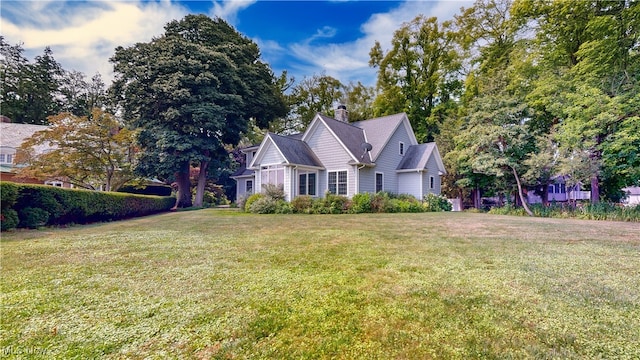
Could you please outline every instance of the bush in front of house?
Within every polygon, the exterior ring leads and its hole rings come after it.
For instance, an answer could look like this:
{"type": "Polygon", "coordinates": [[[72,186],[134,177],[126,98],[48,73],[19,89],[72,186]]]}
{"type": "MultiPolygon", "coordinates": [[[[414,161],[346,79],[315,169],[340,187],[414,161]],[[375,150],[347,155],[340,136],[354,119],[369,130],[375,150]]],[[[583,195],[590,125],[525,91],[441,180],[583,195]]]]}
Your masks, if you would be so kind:
{"type": "Polygon", "coordinates": [[[256,193],[251,195],[244,200],[244,204],[243,208],[245,212],[251,212],[251,207],[254,202],[264,197],[265,195],[261,193],[256,193]]]}
{"type": "Polygon", "coordinates": [[[41,226],[110,221],[153,214],[171,209],[175,203],[175,198],[169,197],[147,196],[122,193],[89,191],[89,190],[66,189],[44,185],[20,184],[5,182],[0,182],[0,191],[2,195],[2,230],[9,230],[17,227],[36,228],[41,226]]]}
{"type": "Polygon", "coordinates": [[[425,211],[435,212],[444,211],[452,211],[452,205],[447,198],[441,195],[437,195],[432,193],[430,193],[424,197],[423,206],[425,209],[425,211]]]}
{"type": "Polygon", "coordinates": [[[279,213],[318,214],[343,214],[348,213],[352,214],[365,213],[406,213],[411,212],[415,213],[429,211],[451,211],[451,205],[445,197],[434,195],[425,197],[425,205],[412,195],[404,194],[394,194],[386,192],[356,194],[350,199],[345,196],[334,194],[327,192],[323,198],[316,198],[306,195],[296,197],[289,203],[285,201],[284,193],[281,187],[266,186],[263,193],[252,194],[245,202],[245,211],[254,213],[267,214],[279,213]]]}

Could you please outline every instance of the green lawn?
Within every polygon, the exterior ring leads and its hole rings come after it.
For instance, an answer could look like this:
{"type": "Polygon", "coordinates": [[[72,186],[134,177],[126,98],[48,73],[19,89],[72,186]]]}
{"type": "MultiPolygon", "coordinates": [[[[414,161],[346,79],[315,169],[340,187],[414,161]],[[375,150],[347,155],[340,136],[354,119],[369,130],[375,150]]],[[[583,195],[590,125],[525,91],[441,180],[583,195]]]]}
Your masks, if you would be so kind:
{"type": "Polygon", "coordinates": [[[640,359],[640,224],[632,223],[530,218],[464,213],[374,214],[346,215],[252,215],[229,210],[204,210],[166,214],[127,221],[59,229],[3,233],[1,245],[1,358],[118,359],[211,358],[464,359],[473,358],[528,359],[640,359]]]}

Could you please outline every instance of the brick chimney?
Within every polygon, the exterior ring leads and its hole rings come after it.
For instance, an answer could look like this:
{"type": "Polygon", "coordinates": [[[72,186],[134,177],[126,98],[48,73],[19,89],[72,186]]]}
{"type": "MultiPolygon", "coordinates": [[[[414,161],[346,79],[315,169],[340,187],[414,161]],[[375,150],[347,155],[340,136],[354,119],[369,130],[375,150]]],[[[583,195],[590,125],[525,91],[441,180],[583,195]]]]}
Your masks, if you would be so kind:
{"type": "Polygon", "coordinates": [[[348,122],[348,113],[347,109],[345,105],[342,104],[338,106],[338,107],[335,111],[335,119],[341,121],[349,123],[348,122]]]}

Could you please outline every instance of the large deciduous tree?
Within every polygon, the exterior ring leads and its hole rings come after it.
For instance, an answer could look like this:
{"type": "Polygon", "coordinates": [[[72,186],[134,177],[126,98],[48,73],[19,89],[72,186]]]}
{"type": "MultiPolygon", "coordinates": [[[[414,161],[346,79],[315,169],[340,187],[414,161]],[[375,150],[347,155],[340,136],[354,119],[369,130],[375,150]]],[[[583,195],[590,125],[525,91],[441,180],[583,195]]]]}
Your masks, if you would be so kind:
{"type": "Polygon", "coordinates": [[[452,75],[459,67],[458,54],[453,46],[455,35],[451,28],[451,22],[440,23],[435,17],[428,18],[420,14],[413,20],[405,24],[394,33],[391,49],[385,52],[378,41],[370,51],[370,65],[378,68],[377,88],[380,93],[374,101],[374,114],[378,116],[401,112],[406,112],[418,139],[431,141],[438,132],[438,118],[431,117],[432,109],[440,103],[451,101],[451,84],[458,84],[458,79],[452,75]]]}
{"type": "Polygon", "coordinates": [[[138,140],[141,149],[138,170],[141,174],[166,178],[174,177],[178,186],[177,208],[192,206],[189,175],[192,163],[200,168],[195,204],[200,206],[209,170],[219,168],[230,159],[224,145],[236,145],[252,118],[261,127],[266,127],[269,121],[287,113],[284,100],[270,67],[260,60],[260,53],[256,44],[238,32],[221,18],[213,19],[203,15],[189,15],[179,21],[172,21],[166,25],[164,34],[147,43],[139,43],[127,48],[119,47],[111,59],[116,76],[112,90],[122,108],[125,118],[130,119],[129,125],[140,129],[138,140]]]}
{"type": "Polygon", "coordinates": [[[37,132],[23,143],[17,152],[16,163],[24,165],[18,172],[18,176],[42,178],[60,178],[82,188],[96,190],[103,188],[107,191],[114,191],[133,178],[132,170],[134,133],[126,128],[112,115],[94,107],[90,116],[77,116],[70,113],[63,113],[49,117],[50,128],[37,132]]]}

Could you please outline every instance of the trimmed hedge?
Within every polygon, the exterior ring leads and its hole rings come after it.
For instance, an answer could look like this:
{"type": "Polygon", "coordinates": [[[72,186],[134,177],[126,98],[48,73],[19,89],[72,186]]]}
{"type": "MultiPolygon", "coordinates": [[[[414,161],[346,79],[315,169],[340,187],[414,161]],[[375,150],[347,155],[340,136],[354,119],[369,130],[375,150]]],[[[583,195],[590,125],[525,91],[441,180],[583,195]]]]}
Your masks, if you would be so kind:
{"type": "Polygon", "coordinates": [[[158,184],[150,184],[148,185],[125,185],[119,188],[117,192],[144,195],[167,196],[171,196],[172,192],[172,189],[170,185],[158,184]]]}
{"type": "Polygon", "coordinates": [[[169,197],[149,196],[110,192],[101,192],[72,189],[66,189],[44,185],[20,184],[0,181],[1,213],[0,217],[3,231],[17,227],[32,228],[50,225],[78,224],[109,221],[148,215],[169,210],[175,203],[175,198],[169,197]]]}

